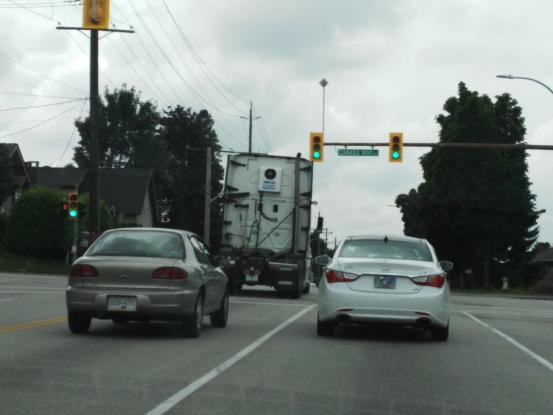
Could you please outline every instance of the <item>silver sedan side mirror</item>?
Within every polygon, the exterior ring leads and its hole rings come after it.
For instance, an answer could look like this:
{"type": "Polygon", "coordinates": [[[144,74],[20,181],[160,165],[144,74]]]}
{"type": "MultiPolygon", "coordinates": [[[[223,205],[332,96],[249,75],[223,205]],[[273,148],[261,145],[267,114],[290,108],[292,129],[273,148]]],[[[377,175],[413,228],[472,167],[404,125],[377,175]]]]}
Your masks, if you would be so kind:
{"type": "Polygon", "coordinates": [[[442,270],[446,271],[446,272],[451,270],[452,268],[453,270],[453,265],[451,262],[445,261],[440,261],[439,264],[442,269],[442,270]]]}
{"type": "Polygon", "coordinates": [[[325,255],[321,256],[319,256],[315,258],[315,262],[316,264],[325,266],[331,263],[331,258],[325,255]]]}

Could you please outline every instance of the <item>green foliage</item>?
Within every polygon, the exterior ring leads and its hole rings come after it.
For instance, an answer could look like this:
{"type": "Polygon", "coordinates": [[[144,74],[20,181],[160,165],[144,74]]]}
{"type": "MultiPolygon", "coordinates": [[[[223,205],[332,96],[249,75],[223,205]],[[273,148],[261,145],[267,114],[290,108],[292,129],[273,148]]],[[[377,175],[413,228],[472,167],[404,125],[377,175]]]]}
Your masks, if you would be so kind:
{"type": "MultiPolygon", "coordinates": [[[[485,286],[491,288],[490,260],[496,258],[505,261],[522,261],[527,259],[527,253],[537,239],[538,231],[536,224],[539,214],[535,212],[535,195],[531,194],[525,151],[493,149],[461,149],[436,148],[421,157],[424,181],[417,189],[398,196],[396,202],[402,212],[406,235],[427,238],[436,248],[440,257],[455,261],[458,271],[484,260],[485,286]]],[[[494,103],[488,96],[469,91],[464,84],[459,83],[458,97],[449,98],[444,105],[445,113],[436,118],[441,127],[440,143],[524,143],[525,130],[521,107],[507,94],[499,95],[494,103]]]]}
{"type": "MultiPolygon", "coordinates": [[[[168,220],[167,225],[172,228],[183,229],[202,235],[204,226],[205,188],[206,166],[206,147],[211,147],[212,151],[211,164],[211,192],[213,198],[222,191],[222,183],[224,172],[222,165],[215,155],[221,150],[216,134],[213,128],[214,122],[209,113],[203,110],[198,113],[192,112],[190,108],[186,109],[178,105],[176,108],[165,111],[162,120],[162,137],[167,143],[170,155],[165,183],[165,190],[164,197],[168,220]]],[[[221,239],[222,219],[222,201],[219,199],[211,204],[211,239],[209,243],[213,251],[218,251],[221,239]]]]}
{"type": "Polygon", "coordinates": [[[8,152],[7,147],[3,144],[0,143],[0,207],[10,194],[11,194],[12,190],[13,170],[11,161],[8,152]]]}
{"type": "Polygon", "coordinates": [[[7,232],[8,220],[8,216],[5,214],[0,214],[0,245],[4,243],[6,236],[7,232]]]}
{"type": "Polygon", "coordinates": [[[0,245],[0,272],[23,272],[35,274],[49,274],[68,275],[70,267],[64,263],[64,258],[55,259],[45,258],[35,258],[9,252],[6,252],[0,245]]]}
{"type": "Polygon", "coordinates": [[[10,214],[8,223],[7,242],[8,249],[12,252],[37,257],[43,257],[60,258],[70,246],[71,236],[71,223],[61,213],[61,203],[66,199],[67,193],[61,190],[35,187],[25,192],[13,207],[10,214]]]}

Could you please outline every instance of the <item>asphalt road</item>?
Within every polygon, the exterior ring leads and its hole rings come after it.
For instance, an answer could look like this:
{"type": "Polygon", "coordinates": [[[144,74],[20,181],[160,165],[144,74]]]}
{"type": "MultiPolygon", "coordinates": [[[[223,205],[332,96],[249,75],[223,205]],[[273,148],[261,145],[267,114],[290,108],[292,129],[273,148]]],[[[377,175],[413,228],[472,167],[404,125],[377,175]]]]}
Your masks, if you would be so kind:
{"type": "Polygon", "coordinates": [[[475,296],[453,296],[450,338],[447,343],[433,343],[425,332],[406,329],[346,327],[340,329],[334,338],[319,338],[316,334],[316,287],[300,300],[280,300],[268,289],[245,290],[232,297],[229,324],[224,330],[211,328],[207,317],[199,339],[183,339],[173,325],[160,323],[119,325],[95,320],[87,335],[72,335],[67,328],[64,298],[65,277],[0,274],[0,414],[96,414],[355,414],[464,415],[497,414],[553,414],[553,301],[475,296]]]}

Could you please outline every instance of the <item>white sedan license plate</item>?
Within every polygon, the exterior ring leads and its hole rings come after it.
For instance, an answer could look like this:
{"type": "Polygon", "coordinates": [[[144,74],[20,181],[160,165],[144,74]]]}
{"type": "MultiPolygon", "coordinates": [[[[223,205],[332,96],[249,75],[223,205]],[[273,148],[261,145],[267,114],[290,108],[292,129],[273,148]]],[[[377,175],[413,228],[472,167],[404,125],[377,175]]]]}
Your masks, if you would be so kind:
{"type": "Polygon", "coordinates": [[[248,282],[258,282],[258,276],[256,275],[246,275],[245,281],[248,282]]]}
{"type": "Polygon", "coordinates": [[[396,287],[396,279],[395,277],[383,276],[377,276],[375,277],[374,278],[374,288],[391,289],[395,289],[396,287]]]}
{"type": "Polygon", "coordinates": [[[136,311],[136,297],[116,296],[109,296],[108,299],[108,311],[136,311]]]}

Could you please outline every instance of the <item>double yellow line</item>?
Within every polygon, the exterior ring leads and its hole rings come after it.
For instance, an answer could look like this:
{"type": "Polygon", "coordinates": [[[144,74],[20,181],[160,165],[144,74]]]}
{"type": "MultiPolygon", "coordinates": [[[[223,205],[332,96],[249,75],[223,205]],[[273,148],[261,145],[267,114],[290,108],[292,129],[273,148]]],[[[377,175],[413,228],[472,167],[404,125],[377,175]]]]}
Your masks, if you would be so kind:
{"type": "Polygon", "coordinates": [[[3,334],[15,331],[31,329],[57,323],[67,322],[67,316],[58,317],[47,319],[34,321],[32,322],[19,324],[8,326],[0,327],[0,334],[3,334]]]}

